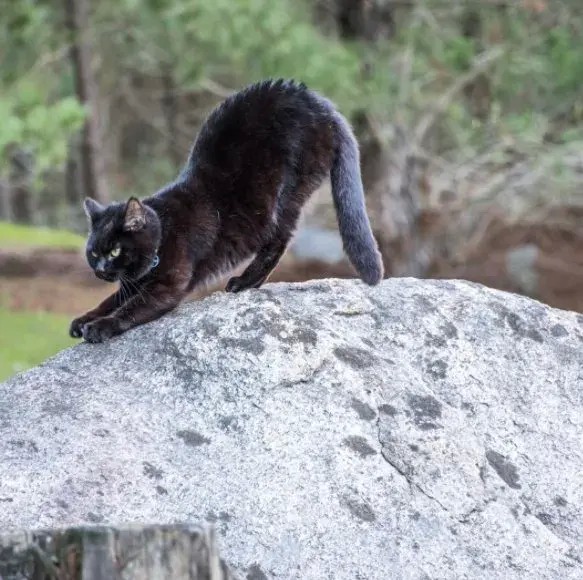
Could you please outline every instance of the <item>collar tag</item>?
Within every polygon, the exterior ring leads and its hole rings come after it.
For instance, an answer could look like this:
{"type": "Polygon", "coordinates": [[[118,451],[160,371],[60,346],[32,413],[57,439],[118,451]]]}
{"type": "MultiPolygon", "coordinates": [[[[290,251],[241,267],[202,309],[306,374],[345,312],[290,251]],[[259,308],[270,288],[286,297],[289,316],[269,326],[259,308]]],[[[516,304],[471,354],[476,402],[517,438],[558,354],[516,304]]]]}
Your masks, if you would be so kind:
{"type": "Polygon", "coordinates": [[[160,263],[160,259],[158,255],[156,254],[152,261],[151,265],[151,269],[155,269],[159,264],[160,263]]]}

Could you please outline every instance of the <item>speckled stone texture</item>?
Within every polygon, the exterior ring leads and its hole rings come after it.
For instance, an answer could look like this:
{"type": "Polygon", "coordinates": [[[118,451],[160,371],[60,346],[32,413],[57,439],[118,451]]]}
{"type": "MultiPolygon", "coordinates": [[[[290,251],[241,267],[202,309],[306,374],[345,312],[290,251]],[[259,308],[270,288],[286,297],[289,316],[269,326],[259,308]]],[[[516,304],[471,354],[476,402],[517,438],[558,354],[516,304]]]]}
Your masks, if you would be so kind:
{"type": "Polygon", "coordinates": [[[214,522],[224,558],[240,578],[321,579],[583,579],[583,318],[520,297],[461,282],[392,279],[373,289],[356,282],[327,281],[298,285],[275,285],[238,295],[218,293],[104,345],[82,345],[64,352],[44,365],[0,386],[0,528],[34,528],[83,523],[131,523],[214,522]]]}

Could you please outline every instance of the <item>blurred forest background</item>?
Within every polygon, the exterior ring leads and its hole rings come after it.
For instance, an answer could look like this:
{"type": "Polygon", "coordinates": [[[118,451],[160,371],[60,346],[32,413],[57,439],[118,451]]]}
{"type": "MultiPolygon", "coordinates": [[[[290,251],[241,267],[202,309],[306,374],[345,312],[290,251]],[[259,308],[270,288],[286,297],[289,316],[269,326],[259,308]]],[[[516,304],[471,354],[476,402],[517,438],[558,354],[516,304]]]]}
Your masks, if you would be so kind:
{"type": "MultiPolygon", "coordinates": [[[[218,102],[247,83],[268,77],[294,77],[330,97],[353,123],[362,147],[362,167],[370,216],[391,276],[463,278],[522,293],[563,308],[583,311],[583,1],[575,0],[0,0],[0,379],[37,362],[67,344],[68,319],[91,306],[109,291],[89,274],[81,251],[86,224],[80,205],[86,194],[103,201],[151,194],[176,175],[204,118],[218,102]]],[[[328,276],[353,276],[342,255],[329,193],[324,187],[311,203],[294,245],[271,280],[299,280],[328,276]]]]}

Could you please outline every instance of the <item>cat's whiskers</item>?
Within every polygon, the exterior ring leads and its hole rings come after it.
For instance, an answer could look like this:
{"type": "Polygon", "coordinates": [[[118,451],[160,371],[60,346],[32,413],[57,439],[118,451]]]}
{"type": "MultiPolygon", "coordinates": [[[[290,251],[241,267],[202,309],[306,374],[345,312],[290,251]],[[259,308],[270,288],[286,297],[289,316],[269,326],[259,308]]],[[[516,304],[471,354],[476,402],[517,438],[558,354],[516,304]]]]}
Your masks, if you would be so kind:
{"type": "Polygon", "coordinates": [[[120,302],[119,307],[123,306],[123,305],[129,298],[129,293],[126,288],[125,285],[123,278],[123,275],[120,275],[120,302]]]}
{"type": "Polygon", "coordinates": [[[147,302],[146,297],[149,295],[146,289],[142,287],[142,288],[135,282],[125,275],[121,274],[120,277],[123,281],[129,288],[135,292],[135,295],[138,295],[145,304],[147,302]]]}

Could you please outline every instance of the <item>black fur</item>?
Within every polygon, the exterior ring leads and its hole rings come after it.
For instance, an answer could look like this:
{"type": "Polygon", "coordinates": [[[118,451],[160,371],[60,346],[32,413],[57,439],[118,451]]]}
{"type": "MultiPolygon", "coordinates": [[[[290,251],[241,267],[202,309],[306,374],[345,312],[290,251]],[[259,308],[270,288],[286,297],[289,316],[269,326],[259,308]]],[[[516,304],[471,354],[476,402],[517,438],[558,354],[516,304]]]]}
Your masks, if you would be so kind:
{"type": "Polygon", "coordinates": [[[88,258],[91,265],[96,265],[91,252],[98,248],[102,267],[104,254],[119,246],[122,253],[114,260],[108,260],[107,279],[120,279],[121,289],[96,309],[73,322],[71,333],[91,341],[99,341],[156,318],[174,307],[195,287],[223,274],[249,258],[253,259],[242,275],[229,280],[226,290],[234,292],[262,285],[281,258],[294,232],[302,207],[327,175],[331,175],[333,195],[345,251],[362,279],[369,284],[377,284],[383,276],[381,259],[366,215],[360,171],[358,145],[347,122],[328,100],[292,81],[277,80],[252,85],[225,101],[210,115],[194,145],[185,168],[176,181],[142,203],[136,200],[103,208],[90,201],[85,205],[93,226],[88,245],[88,258]],[[158,254],[160,265],[152,270],[153,259],[158,254]]]}

